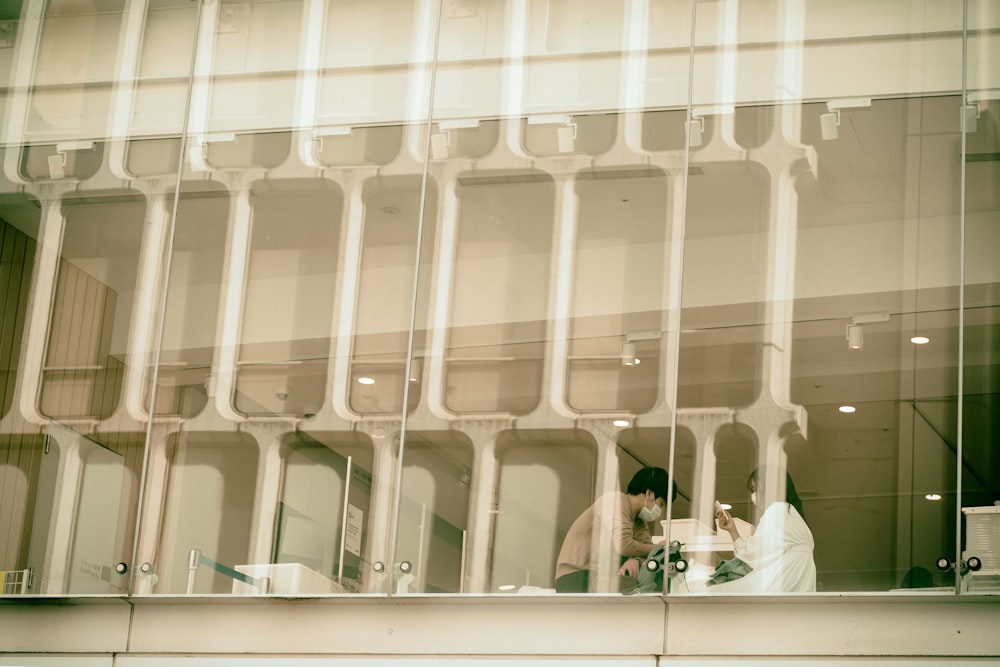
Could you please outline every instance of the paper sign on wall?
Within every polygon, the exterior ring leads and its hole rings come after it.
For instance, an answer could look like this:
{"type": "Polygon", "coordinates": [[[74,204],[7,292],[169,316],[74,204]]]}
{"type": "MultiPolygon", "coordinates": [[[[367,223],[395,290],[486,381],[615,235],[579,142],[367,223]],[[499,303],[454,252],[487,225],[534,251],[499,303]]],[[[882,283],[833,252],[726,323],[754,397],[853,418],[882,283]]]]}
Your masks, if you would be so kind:
{"type": "Polygon", "coordinates": [[[358,508],[348,503],[345,546],[346,551],[360,557],[361,553],[361,542],[363,518],[363,512],[358,508]]]}

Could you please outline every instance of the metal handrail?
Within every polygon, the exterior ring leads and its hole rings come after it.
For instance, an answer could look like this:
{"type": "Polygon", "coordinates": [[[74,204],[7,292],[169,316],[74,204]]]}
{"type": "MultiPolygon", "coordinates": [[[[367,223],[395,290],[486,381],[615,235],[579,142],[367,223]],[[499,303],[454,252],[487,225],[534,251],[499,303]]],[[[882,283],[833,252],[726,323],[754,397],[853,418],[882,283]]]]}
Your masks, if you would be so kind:
{"type": "Polygon", "coordinates": [[[261,594],[268,594],[270,585],[270,577],[255,577],[238,571],[203,555],[199,549],[193,549],[189,552],[188,577],[186,594],[193,594],[197,572],[199,565],[204,565],[219,573],[241,582],[258,588],[261,594]]]}

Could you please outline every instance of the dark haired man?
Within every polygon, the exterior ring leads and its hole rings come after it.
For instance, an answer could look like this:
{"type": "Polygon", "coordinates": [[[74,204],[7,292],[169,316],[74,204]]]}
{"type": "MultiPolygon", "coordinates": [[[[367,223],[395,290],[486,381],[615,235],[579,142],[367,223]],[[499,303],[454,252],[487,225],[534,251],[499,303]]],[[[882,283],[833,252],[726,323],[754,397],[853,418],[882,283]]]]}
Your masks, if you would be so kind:
{"type": "Polygon", "coordinates": [[[659,520],[665,506],[668,493],[676,500],[677,489],[665,469],[648,466],[638,471],[630,481],[625,492],[617,492],[599,499],[574,521],[563,542],[557,562],[555,588],[559,593],[587,593],[590,589],[590,574],[593,561],[592,555],[594,526],[603,524],[612,526],[612,545],[623,561],[618,575],[636,577],[641,562],[654,547],[647,523],[659,520]],[[604,516],[609,511],[612,516],[604,516]]]}

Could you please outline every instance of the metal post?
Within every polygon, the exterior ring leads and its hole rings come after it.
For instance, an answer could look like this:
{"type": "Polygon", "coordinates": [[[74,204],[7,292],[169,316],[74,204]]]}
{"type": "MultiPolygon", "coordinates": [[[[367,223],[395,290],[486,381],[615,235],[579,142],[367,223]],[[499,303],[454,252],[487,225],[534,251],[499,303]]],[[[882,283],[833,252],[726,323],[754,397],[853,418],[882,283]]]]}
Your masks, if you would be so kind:
{"type": "Polygon", "coordinates": [[[348,518],[349,496],[352,473],[352,456],[348,456],[347,460],[343,506],[341,525],[341,536],[339,554],[338,575],[337,582],[343,584],[343,579],[344,562],[346,547],[347,523],[348,518]]]}
{"type": "Polygon", "coordinates": [[[201,554],[199,549],[193,549],[189,552],[188,575],[186,593],[189,595],[193,594],[195,585],[195,580],[201,554]]]}
{"type": "MultiPolygon", "coordinates": [[[[423,566],[425,542],[425,532],[427,529],[427,503],[421,503],[421,512],[418,541],[418,547],[416,557],[416,571],[421,579],[424,572],[423,566]]],[[[423,590],[423,582],[418,578],[418,586],[419,590],[423,590]]]]}
{"type": "Polygon", "coordinates": [[[460,572],[459,593],[464,593],[464,588],[466,565],[466,554],[467,530],[463,530],[462,534],[460,560],[460,572]]]}

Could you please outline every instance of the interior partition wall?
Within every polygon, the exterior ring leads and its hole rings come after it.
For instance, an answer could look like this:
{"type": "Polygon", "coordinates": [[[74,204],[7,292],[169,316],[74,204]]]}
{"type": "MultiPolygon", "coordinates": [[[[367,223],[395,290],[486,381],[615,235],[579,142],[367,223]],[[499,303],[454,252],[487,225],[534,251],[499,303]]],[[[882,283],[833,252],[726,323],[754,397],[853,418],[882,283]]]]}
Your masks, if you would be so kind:
{"type": "MultiPolygon", "coordinates": [[[[991,594],[1000,589],[1000,454],[997,443],[1000,72],[1000,6],[993,0],[858,2],[655,0],[182,0],[25,0],[0,15],[0,78],[3,88],[0,194],[0,559],[5,595],[258,595],[555,594],[556,565],[567,531],[587,507],[610,508],[636,471],[651,465],[669,470],[679,490],[649,529],[657,541],[678,542],[686,568],[643,592],[698,595],[892,592],[899,595],[991,594]],[[750,576],[736,586],[713,586],[715,567],[734,556],[733,539],[714,524],[715,502],[727,505],[744,537],[771,523],[775,508],[799,515],[798,548],[816,568],[804,585],[750,576]]],[[[620,576],[611,513],[599,512],[593,529],[591,593],[636,593],[638,581],[620,576]]]]}

